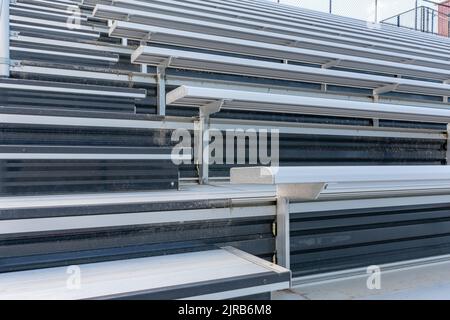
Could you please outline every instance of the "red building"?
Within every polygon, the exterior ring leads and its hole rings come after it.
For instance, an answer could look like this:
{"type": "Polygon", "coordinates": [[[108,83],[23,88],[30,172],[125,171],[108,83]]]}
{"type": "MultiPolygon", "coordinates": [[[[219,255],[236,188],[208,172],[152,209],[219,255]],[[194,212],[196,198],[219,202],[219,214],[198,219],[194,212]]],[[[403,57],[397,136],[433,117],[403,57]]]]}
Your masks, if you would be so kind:
{"type": "Polygon", "coordinates": [[[439,7],[439,22],[438,31],[439,35],[443,35],[444,36],[449,37],[449,26],[450,6],[450,0],[444,0],[439,7]]]}

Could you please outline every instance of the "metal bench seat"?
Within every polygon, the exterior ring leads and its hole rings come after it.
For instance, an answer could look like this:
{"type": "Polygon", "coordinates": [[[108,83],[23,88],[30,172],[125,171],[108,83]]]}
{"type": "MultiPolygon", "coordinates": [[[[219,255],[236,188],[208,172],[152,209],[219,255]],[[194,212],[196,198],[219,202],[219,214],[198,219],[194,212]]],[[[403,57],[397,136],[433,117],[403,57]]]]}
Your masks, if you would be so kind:
{"type": "Polygon", "coordinates": [[[269,58],[280,61],[284,60],[318,64],[326,68],[339,67],[376,72],[383,72],[396,75],[404,75],[435,79],[449,79],[446,71],[433,71],[422,68],[427,67],[435,69],[448,69],[450,62],[442,60],[432,59],[415,56],[389,53],[377,51],[364,57],[360,56],[356,53],[338,49],[337,52],[323,51],[312,49],[292,47],[212,35],[151,26],[120,21],[116,21],[111,27],[110,35],[114,37],[122,37],[144,41],[194,48],[259,57],[269,58]],[[414,61],[414,65],[407,64],[406,61],[414,61]]]}
{"type": "Polygon", "coordinates": [[[290,289],[291,275],[290,271],[238,250],[230,247],[221,249],[154,257],[79,265],[82,275],[79,291],[67,286],[67,268],[62,267],[12,273],[0,274],[0,296],[1,300],[18,299],[55,299],[59,300],[116,299],[227,299],[269,293],[273,291],[290,289]]]}
{"type": "MultiPolygon", "coordinates": [[[[231,1],[210,0],[206,2],[201,0],[150,0],[156,3],[173,4],[181,8],[192,9],[221,14],[231,17],[237,17],[246,20],[266,22],[270,22],[279,25],[290,26],[294,28],[321,32],[337,36],[343,35],[361,39],[374,39],[381,41],[399,39],[404,43],[417,44],[427,44],[432,47],[441,48],[447,48],[450,44],[448,41],[439,41],[434,37],[428,35],[418,36],[417,33],[396,28],[388,31],[383,24],[374,27],[367,23],[361,27],[356,24],[348,26],[343,23],[337,24],[333,22],[333,16],[328,19],[319,19],[313,20],[315,15],[301,7],[292,7],[289,9],[295,9],[283,12],[267,9],[268,7],[261,7],[256,4],[246,6],[244,1],[236,3],[231,1]]],[[[138,2],[136,1],[126,1],[131,4],[138,2]]],[[[278,6],[274,9],[280,9],[284,7],[278,6]]],[[[118,4],[115,0],[114,5],[118,4]]]]}
{"type": "Polygon", "coordinates": [[[191,107],[197,107],[210,114],[225,109],[280,113],[288,113],[307,114],[384,119],[391,119],[407,121],[450,123],[450,110],[446,109],[427,107],[418,107],[402,105],[377,103],[321,98],[293,95],[274,94],[266,93],[198,87],[181,86],[167,94],[167,105],[191,107]]]}
{"type": "Polygon", "coordinates": [[[440,193],[444,192],[449,193],[450,189],[450,169],[446,166],[354,166],[307,167],[276,167],[232,168],[231,173],[231,184],[245,184],[276,185],[278,189],[278,196],[296,200],[315,200],[321,196],[333,194],[354,194],[373,193],[382,194],[387,197],[395,196],[400,191],[419,194],[440,193]]]}
{"type": "Polygon", "coordinates": [[[375,95],[392,91],[428,95],[447,96],[450,92],[450,85],[445,84],[365,74],[319,68],[308,67],[230,57],[225,56],[153,47],[142,46],[132,54],[131,62],[156,66],[163,65],[169,67],[209,72],[214,72],[247,76],[319,83],[333,84],[337,85],[371,89],[375,95]]]}
{"type": "MultiPolygon", "coordinates": [[[[342,32],[338,35],[334,34],[329,34],[321,30],[299,28],[299,24],[284,24],[277,19],[265,20],[259,20],[258,15],[241,13],[238,17],[230,16],[228,12],[224,10],[219,10],[203,5],[195,5],[183,4],[176,1],[168,1],[150,0],[149,2],[135,1],[134,0],[128,1],[119,0],[112,2],[112,6],[133,10],[139,10],[154,14],[163,14],[176,17],[180,17],[207,22],[221,23],[227,25],[257,30],[262,30],[288,36],[295,36],[314,39],[319,39],[335,43],[348,44],[352,44],[356,46],[368,47],[390,51],[405,52],[409,50],[422,53],[431,51],[444,54],[448,51],[449,46],[439,46],[431,44],[424,45],[423,41],[413,41],[406,39],[385,39],[368,35],[361,37],[357,37],[353,34],[346,34],[342,32]]],[[[172,26],[176,29],[176,23],[172,26]]]]}
{"type": "Polygon", "coordinates": [[[447,61],[448,57],[445,50],[440,50],[413,49],[407,50],[404,46],[390,47],[375,46],[369,43],[362,45],[355,45],[347,42],[340,43],[332,38],[328,39],[323,39],[323,37],[310,37],[290,35],[285,35],[264,30],[264,26],[259,29],[228,25],[218,22],[186,18],[178,15],[172,15],[157,13],[149,13],[138,10],[126,9],[119,7],[97,5],[93,13],[93,17],[115,20],[120,20],[143,24],[201,33],[212,35],[220,35],[243,40],[248,40],[271,44],[275,44],[296,47],[343,53],[352,53],[363,57],[367,57],[371,54],[380,53],[380,58],[387,54],[414,55],[425,58],[437,59],[447,61]]]}

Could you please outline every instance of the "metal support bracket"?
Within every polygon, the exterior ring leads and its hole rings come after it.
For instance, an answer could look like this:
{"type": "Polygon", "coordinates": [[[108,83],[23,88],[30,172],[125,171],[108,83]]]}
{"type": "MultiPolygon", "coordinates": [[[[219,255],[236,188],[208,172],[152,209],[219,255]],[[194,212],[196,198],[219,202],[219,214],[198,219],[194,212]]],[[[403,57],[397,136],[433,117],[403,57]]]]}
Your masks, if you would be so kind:
{"type": "Polygon", "coordinates": [[[400,62],[403,62],[401,63],[408,64],[412,64],[416,62],[416,59],[406,59],[400,62]]]}
{"type": "Polygon", "coordinates": [[[157,68],[160,70],[166,69],[170,67],[173,61],[174,57],[170,57],[166,59],[164,59],[164,61],[159,64],[158,64],[157,68]]]}
{"type": "Polygon", "coordinates": [[[153,34],[153,32],[148,32],[146,36],[142,38],[141,43],[141,45],[146,45],[147,42],[151,41],[153,34]]]}
{"type": "Polygon", "coordinates": [[[400,84],[396,83],[394,84],[392,84],[377,88],[373,90],[373,97],[376,102],[380,101],[379,100],[379,96],[382,94],[394,91],[398,88],[400,84]]]}
{"type": "Polygon", "coordinates": [[[320,195],[327,187],[327,183],[313,183],[311,184],[283,184],[277,185],[277,197],[289,199],[295,201],[313,201],[318,199],[320,195]]]}
{"type": "Polygon", "coordinates": [[[388,85],[378,88],[377,88],[373,90],[373,94],[374,96],[378,96],[382,94],[394,91],[398,88],[400,84],[397,83],[388,85]]]}
{"type": "Polygon", "coordinates": [[[328,69],[338,66],[341,62],[343,60],[339,59],[335,59],[337,60],[333,60],[326,63],[322,65],[322,69],[328,69]]]}
{"type": "Polygon", "coordinates": [[[209,116],[220,111],[226,100],[218,100],[205,105],[200,108],[200,118],[203,114],[203,116],[208,118],[209,121],[209,116]]]}

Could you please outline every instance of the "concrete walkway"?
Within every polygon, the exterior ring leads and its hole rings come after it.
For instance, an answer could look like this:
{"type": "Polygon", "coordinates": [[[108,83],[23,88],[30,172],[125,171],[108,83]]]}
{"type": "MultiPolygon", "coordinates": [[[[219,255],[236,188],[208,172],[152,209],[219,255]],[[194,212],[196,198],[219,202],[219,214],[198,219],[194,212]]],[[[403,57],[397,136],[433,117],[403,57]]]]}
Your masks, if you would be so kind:
{"type": "Polygon", "coordinates": [[[381,272],[381,289],[369,290],[367,284],[369,275],[347,279],[330,281],[319,284],[307,285],[296,287],[288,291],[281,292],[273,294],[273,299],[278,300],[450,300],[450,261],[436,264],[402,270],[381,272]]]}

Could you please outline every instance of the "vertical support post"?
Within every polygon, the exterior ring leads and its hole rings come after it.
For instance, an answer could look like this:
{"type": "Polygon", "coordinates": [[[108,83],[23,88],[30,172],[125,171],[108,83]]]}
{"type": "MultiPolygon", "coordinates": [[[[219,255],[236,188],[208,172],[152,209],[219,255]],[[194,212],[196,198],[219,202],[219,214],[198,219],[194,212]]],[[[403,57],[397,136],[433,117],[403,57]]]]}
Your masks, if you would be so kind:
{"type": "Polygon", "coordinates": [[[329,0],[329,13],[332,14],[333,9],[333,5],[332,0],[329,0]]]}
{"type": "Polygon", "coordinates": [[[378,128],[380,127],[380,120],[375,118],[372,119],[373,127],[378,128]]]}
{"type": "Polygon", "coordinates": [[[422,14],[421,18],[422,22],[422,30],[420,31],[425,32],[426,32],[425,25],[426,21],[425,14],[425,7],[422,7],[422,14]]]}
{"type": "Polygon", "coordinates": [[[203,167],[202,169],[203,161],[203,128],[204,122],[203,124],[200,114],[199,116],[194,122],[194,163],[197,169],[199,178],[199,184],[203,184],[202,173],[203,167]]]}
{"type": "Polygon", "coordinates": [[[0,77],[10,77],[10,33],[9,12],[10,0],[2,0],[0,6],[1,4],[0,11],[0,77]]]}
{"type": "Polygon", "coordinates": [[[446,165],[450,165],[450,124],[447,124],[447,140],[446,157],[446,165]]]}
{"type": "Polygon", "coordinates": [[[373,22],[378,23],[378,0],[375,0],[375,18],[374,16],[375,21],[373,22]]]}
{"type": "Polygon", "coordinates": [[[434,34],[435,32],[434,28],[435,18],[435,14],[432,10],[431,12],[431,33],[434,34]]]}
{"type": "Polygon", "coordinates": [[[196,151],[195,157],[196,165],[198,169],[199,177],[199,184],[208,184],[209,182],[210,148],[209,150],[210,138],[210,127],[211,129],[210,118],[211,114],[219,112],[223,105],[225,101],[223,100],[219,100],[208,104],[201,107],[199,113],[199,117],[197,121],[195,121],[194,125],[195,153],[196,151]]]}
{"type": "Polygon", "coordinates": [[[165,116],[166,112],[166,68],[164,67],[158,67],[157,70],[157,76],[156,74],[157,80],[157,114],[161,116],[165,116]]]}
{"type": "Polygon", "coordinates": [[[199,141],[201,144],[201,156],[199,166],[199,180],[200,184],[205,185],[209,183],[209,138],[210,120],[210,116],[208,112],[201,108],[199,118],[199,141]]]}
{"type": "Polygon", "coordinates": [[[280,197],[277,201],[277,225],[276,244],[277,260],[277,264],[290,270],[290,219],[289,200],[284,197],[280,197]]]}

